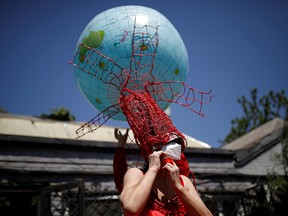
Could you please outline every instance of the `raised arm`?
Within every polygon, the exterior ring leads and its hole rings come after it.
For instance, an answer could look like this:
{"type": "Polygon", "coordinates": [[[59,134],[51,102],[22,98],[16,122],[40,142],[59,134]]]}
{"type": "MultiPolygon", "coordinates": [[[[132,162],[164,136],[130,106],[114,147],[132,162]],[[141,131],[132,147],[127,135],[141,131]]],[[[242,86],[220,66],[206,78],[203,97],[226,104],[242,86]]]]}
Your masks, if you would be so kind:
{"type": "Polygon", "coordinates": [[[120,199],[125,215],[139,215],[142,211],[149,197],[155,179],[160,168],[161,163],[160,161],[160,157],[163,152],[159,151],[160,152],[155,152],[149,156],[149,167],[147,172],[144,175],[140,169],[134,168],[129,169],[125,175],[124,180],[124,186],[121,194],[120,199]]]}
{"type": "Polygon", "coordinates": [[[126,129],[125,135],[120,132],[118,128],[115,128],[114,133],[114,137],[118,140],[118,144],[115,150],[113,161],[114,180],[115,184],[116,187],[119,193],[121,193],[123,188],[123,181],[125,173],[127,172],[128,166],[126,158],[126,148],[125,150],[126,143],[128,136],[129,129],[126,129]]]}
{"type": "Polygon", "coordinates": [[[185,176],[181,176],[184,182],[184,188],[182,185],[175,190],[175,191],[184,205],[187,210],[188,214],[189,215],[198,216],[212,216],[212,214],[210,211],[203,202],[201,198],[200,198],[191,181],[185,176]]]}
{"type": "Polygon", "coordinates": [[[183,175],[181,175],[181,177],[184,183],[184,186],[181,184],[179,176],[179,169],[176,165],[175,163],[171,164],[167,163],[164,167],[164,169],[167,169],[170,173],[170,184],[172,188],[184,205],[188,213],[188,215],[199,216],[212,216],[212,214],[203,202],[196,191],[194,186],[190,180],[190,179],[183,175]]]}

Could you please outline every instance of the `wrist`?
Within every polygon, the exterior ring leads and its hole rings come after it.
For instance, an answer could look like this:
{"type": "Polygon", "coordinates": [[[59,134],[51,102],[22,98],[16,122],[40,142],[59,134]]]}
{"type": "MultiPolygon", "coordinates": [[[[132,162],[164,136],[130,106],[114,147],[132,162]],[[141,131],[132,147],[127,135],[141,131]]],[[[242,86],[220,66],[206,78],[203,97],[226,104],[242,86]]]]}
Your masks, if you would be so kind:
{"type": "Polygon", "coordinates": [[[174,192],[178,194],[181,193],[183,193],[184,189],[185,190],[184,186],[180,183],[176,183],[178,184],[174,185],[174,192]]]}
{"type": "Polygon", "coordinates": [[[155,166],[151,167],[150,168],[149,166],[148,171],[150,170],[152,172],[157,174],[160,168],[155,166]]]}

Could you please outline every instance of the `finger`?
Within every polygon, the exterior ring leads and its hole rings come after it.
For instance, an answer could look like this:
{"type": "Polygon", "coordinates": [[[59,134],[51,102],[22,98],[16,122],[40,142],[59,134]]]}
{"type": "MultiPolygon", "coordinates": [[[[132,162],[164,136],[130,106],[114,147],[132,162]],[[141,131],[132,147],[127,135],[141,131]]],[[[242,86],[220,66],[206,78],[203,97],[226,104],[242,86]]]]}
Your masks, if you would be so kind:
{"type": "Polygon", "coordinates": [[[173,171],[173,166],[172,168],[170,163],[170,166],[169,163],[166,164],[161,168],[164,169],[170,172],[173,171]]]}
{"type": "Polygon", "coordinates": [[[170,171],[170,175],[171,174],[179,176],[179,174],[177,170],[178,169],[174,169],[176,168],[170,165],[172,164],[168,165],[170,164],[166,164],[166,165],[162,167],[162,169],[167,170],[169,173],[170,171]]]}
{"type": "Polygon", "coordinates": [[[128,127],[126,130],[125,136],[126,135],[128,135],[129,129],[128,127]]]}
{"type": "Polygon", "coordinates": [[[116,137],[118,134],[118,128],[115,128],[114,131],[114,136],[116,137]]]}
{"type": "Polygon", "coordinates": [[[160,151],[154,151],[153,154],[155,155],[159,155],[159,156],[163,154],[164,153],[161,149],[160,151]]]}

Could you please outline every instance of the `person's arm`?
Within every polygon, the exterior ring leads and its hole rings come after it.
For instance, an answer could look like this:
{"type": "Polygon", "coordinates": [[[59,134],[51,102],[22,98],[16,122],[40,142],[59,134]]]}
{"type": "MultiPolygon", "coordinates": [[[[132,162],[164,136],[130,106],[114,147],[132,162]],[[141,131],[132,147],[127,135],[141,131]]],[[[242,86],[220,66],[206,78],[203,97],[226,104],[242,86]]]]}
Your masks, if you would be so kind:
{"type": "Polygon", "coordinates": [[[127,171],[127,167],[126,152],[125,146],[127,141],[129,129],[126,129],[125,135],[120,132],[118,128],[115,128],[114,132],[114,136],[117,140],[118,141],[118,145],[115,149],[115,151],[113,161],[114,180],[116,188],[117,189],[119,193],[121,193],[123,188],[123,180],[124,176],[127,171]]]}
{"type": "Polygon", "coordinates": [[[181,175],[181,177],[184,183],[184,187],[181,183],[179,177],[179,169],[175,164],[167,164],[163,167],[166,167],[164,168],[170,171],[170,180],[171,186],[172,188],[184,205],[188,213],[188,215],[199,216],[212,216],[212,214],[210,211],[203,202],[199,196],[192,183],[188,177],[181,175]]]}
{"type": "Polygon", "coordinates": [[[118,142],[118,146],[116,147],[121,148],[125,148],[128,137],[129,128],[127,128],[125,134],[122,134],[121,131],[120,132],[118,128],[115,128],[114,131],[114,136],[117,140],[118,142]]]}
{"type": "Polygon", "coordinates": [[[188,213],[188,215],[195,216],[199,215],[200,216],[212,216],[212,214],[210,211],[203,202],[199,196],[192,183],[186,176],[181,176],[184,182],[184,187],[179,185],[178,186],[175,191],[184,205],[188,213]]]}
{"type": "Polygon", "coordinates": [[[155,152],[149,156],[149,166],[148,171],[144,174],[138,168],[133,168],[129,169],[125,175],[124,180],[124,186],[121,194],[120,199],[125,215],[139,215],[142,211],[145,206],[150,195],[153,184],[161,165],[160,160],[160,155],[164,153],[161,151],[155,152]]]}

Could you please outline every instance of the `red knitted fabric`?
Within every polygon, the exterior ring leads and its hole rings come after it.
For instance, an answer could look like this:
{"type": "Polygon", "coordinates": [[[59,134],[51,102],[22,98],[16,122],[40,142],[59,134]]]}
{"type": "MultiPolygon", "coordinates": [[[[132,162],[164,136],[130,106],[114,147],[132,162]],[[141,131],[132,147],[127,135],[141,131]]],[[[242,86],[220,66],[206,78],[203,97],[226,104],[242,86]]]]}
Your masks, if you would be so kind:
{"type": "MultiPolygon", "coordinates": [[[[161,202],[153,192],[151,192],[147,203],[141,215],[146,216],[162,216],[166,215],[177,216],[183,216],[187,215],[187,212],[184,205],[180,200],[178,196],[176,195],[168,202],[161,202]]],[[[182,184],[184,187],[184,183],[181,177],[180,179],[182,184]]]]}
{"type": "Polygon", "coordinates": [[[160,148],[168,143],[172,135],[179,137],[183,148],[187,145],[183,134],[179,132],[177,128],[173,125],[171,120],[165,112],[160,108],[152,97],[146,92],[139,90],[138,91],[128,90],[129,94],[127,96],[120,98],[120,106],[127,119],[129,125],[134,134],[135,140],[141,151],[142,156],[146,158],[155,150],[160,148]]]}

